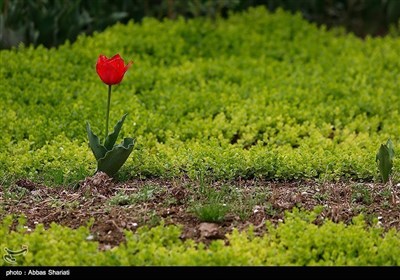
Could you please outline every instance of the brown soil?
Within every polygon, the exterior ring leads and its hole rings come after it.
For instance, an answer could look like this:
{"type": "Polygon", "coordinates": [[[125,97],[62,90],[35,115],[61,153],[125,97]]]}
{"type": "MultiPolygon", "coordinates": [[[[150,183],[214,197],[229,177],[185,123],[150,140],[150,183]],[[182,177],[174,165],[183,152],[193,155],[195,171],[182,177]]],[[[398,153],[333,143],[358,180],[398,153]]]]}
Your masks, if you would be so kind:
{"type": "Polygon", "coordinates": [[[157,179],[135,180],[119,183],[114,181],[102,172],[81,182],[77,188],[65,187],[47,187],[28,180],[20,180],[7,190],[3,187],[0,191],[0,199],[3,204],[0,219],[9,214],[24,214],[27,218],[27,227],[32,230],[38,223],[42,223],[47,227],[53,222],[73,228],[87,225],[90,219],[94,218],[90,229],[93,239],[98,241],[102,249],[108,249],[124,241],[124,230],[134,231],[142,225],[154,226],[163,221],[166,225],[170,224],[181,225],[183,229],[181,239],[189,238],[207,243],[214,239],[222,239],[234,228],[242,230],[253,224],[256,234],[262,234],[266,231],[265,222],[280,223],[284,218],[284,211],[295,207],[310,210],[319,205],[324,206],[320,217],[339,222],[350,223],[353,217],[362,212],[370,224],[377,223],[386,229],[395,228],[400,231],[400,185],[388,185],[368,183],[343,182],[337,183],[319,183],[314,181],[290,182],[275,182],[255,180],[228,182],[211,182],[206,185],[217,190],[225,183],[245,193],[253,193],[262,190],[266,193],[264,201],[252,206],[245,217],[229,212],[221,223],[202,222],[190,209],[193,202],[199,199],[200,183],[186,179],[165,180],[157,179]],[[125,201],[121,196],[131,197],[139,193],[142,188],[149,185],[158,190],[147,197],[133,201],[125,201]],[[24,193],[16,198],[8,193],[24,193]]]}

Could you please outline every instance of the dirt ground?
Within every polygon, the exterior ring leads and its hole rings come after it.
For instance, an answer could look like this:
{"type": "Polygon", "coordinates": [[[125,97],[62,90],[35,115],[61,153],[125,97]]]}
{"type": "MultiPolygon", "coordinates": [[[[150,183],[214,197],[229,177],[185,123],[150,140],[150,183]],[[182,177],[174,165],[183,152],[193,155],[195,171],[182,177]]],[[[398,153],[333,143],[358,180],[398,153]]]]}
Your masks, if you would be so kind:
{"type": "Polygon", "coordinates": [[[99,173],[82,181],[75,187],[49,187],[27,180],[19,180],[7,190],[3,186],[0,191],[0,199],[3,203],[0,219],[9,214],[24,214],[27,218],[27,226],[31,231],[39,223],[49,226],[53,222],[73,228],[87,225],[90,218],[95,219],[90,229],[93,239],[98,241],[101,249],[109,249],[124,241],[124,230],[134,231],[142,225],[154,226],[163,221],[166,225],[170,224],[181,225],[183,229],[181,239],[192,239],[206,243],[215,239],[223,239],[234,227],[242,231],[253,224],[256,233],[261,235],[266,231],[265,222],[278,223],[284,221],[284,211],[295,207],[310,210],[319,205],[323,206],[321,217],[338,222],[350,223],[355,215],[363,213],[369,224],[377,223],[386,229],[395,228],[400,231],[400,184],[394,185],[349,182],[323,183],[312,181],[290,182],[277,182],[254,180],[239,180],[232,182],[208,182],[207,187],[217,191],[225,184],[240,191],[243,199],[249,198],[248,194],[260,193],[263,195],[252,201],[257,203],[245,202],[235,207],[236,211],[228,211],[221,222],[204,222],[191,210],[191,205],[198,200],[205,199],[199,196],[200,188],[205,187],[200,183],[185,178],[171,180],[151,179],[116,182],[105,174],[99,173]],[[146,186],[149,191],[145,196],[138,196],[146,186]],[[9,195],[14,192],[19,195],[9,195]],[[237,209],[243,205],[243,209],[237,209]]]}

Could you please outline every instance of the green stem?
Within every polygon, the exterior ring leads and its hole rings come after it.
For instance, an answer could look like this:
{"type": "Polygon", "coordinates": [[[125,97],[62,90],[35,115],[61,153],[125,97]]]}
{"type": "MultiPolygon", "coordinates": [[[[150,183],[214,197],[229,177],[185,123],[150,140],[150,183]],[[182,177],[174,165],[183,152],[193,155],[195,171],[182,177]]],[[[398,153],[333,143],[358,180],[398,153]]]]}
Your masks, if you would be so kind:
{"type": "Polygon", "coordinates": [[[106,119],[106,128],[105,139],[106,139],[108,135],[109,119],[110,104],[111,98],[111,85],[109,85],[108,94],[107,112],[106,119]]]}

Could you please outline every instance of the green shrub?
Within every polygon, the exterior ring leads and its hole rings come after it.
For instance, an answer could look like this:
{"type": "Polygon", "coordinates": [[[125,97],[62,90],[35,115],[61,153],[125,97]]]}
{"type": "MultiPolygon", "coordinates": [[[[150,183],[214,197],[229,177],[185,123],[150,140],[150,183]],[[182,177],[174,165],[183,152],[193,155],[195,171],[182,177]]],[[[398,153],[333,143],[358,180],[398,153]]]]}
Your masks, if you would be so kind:
{"type": "Polygon", "coordinates": [[[6,1],[0,1],[0,17],[1,21],[0,30],[0,48],[7,48],[15,45],[20,41],[37,45],[43,44],[50,48],[56,46],[67,40],[74,41],[79,33],[84,32],[89,34],[96,30],[102,30],[107,26],[117,22],[126,22],[130,20],[140,21],[145,17],[151,16],[159,19],[168,18],[173,19],[180,15],[189,18],[204,16],[211,18],[226,17],[233,10],[238,11],[259,5],[263,5],[273,10],[279,7],[293,11],[301,11],[308,20],[331,26],[341,25],[360,36],[368,34],[381,36],[392,29],[395,33],[400,30],[395,24],[400,16],[400,2],[396,0],[359,1],[355,4],[351,1],[338,0],[334,1],[284,0],[205,0],[183,1],[163,0],[159,1],[143,0],[120,0],[91,2],[76,0],[71,0],[65,3],[55,1],[39,0],[27,2],[23,0],[6,1]]]}
{"type": "MultiPolygon", "coordinates": [[[[23,256],[15,256],[17,265],[34,266],[45,266],[86,265],[86,266],[104,263],[104,254],[99,254],[97,242],[90,242],[86,241],[90,234],[88,227],[81,227],[75,230],[52,223],[50,227],[45,230],[43,224],[38,224],[33,232],[26,226],[22,218],[18,225],[18,229],[10,232],[9,228],[12,222],[12,216],[7,216],[2,222],[0,236],[1,239],[0,244],[2,249],[7,248],[13,250],[18,250],[24,245],[28,247],[28,252],[23,256]]],[[[2,258],[1,265],[11,265],[2,258]]]]}
{"type": "MultiPolygon", "coordinates": [[[[113,109],[109,122],[114,124],[123,113],[130,113],[119,137],[134,136],[137,145],[121,171],[125,178],[130,176],[153,177],[172,177],[186,175],[195,178],[200,174],[216,179],[249,178],[282,179],[286,180],[306,178],[379,180],[375,160],[376,148],[382,141],[391,138],[395,148],[400,144],[400,103],[398,74],[400,70],[400,40],[397,36],[361,40],[351,35],[344,35],[338,30],[327,31],[303,20],[300,15],[292,15],[280,10],[270,13],[262,7],[221,19],[165,20],[161,22],[147,17],[142,23],[117,24],[91,37],[80,36],[74,44],[67,43],[55,49],[23,47],[0,51],[0,92],[2,117],[0,143],[0,177],[25,177],[59,183],[81,179],[95,171],[95,161],[88,146],[85,131],[85,121],[90,121],[95,133],[104,130],[102,122],[105,105],[104,89],[95,72],[94,65],[99,54],[112,55],[117,53],[134,63],[121,85],[113,91],[113,109]]],[[[394,158],[392,180],[399,181],[400,159],[394,158]]]]}
{"type": "MultiPolygon", "coordinates": [[[[328,220],[319,226],[313,223],[318,212],[302,212],[295,209],[292,213],[286,213],[284,222],[276,226],[269,224],[267,234],[258,237],[254,235],[251,228],[246,232],[239,232],[235,230],[227,236],[227,242],[220,240],[212,241],[209,246],[189,240],[184,241],[180,240],[181,230],[176,226],[166,226],[162,224],[153,228],[141,227],[135,233],[126,231],[126,243],[122,243],[118,246],[106,251],[99,251],[97,241],[87,241],[90,234],[87,226],[75,230],[54,224],[45,231],[42,225],[37,225],[36,229],[28,234],[23,222],[19,224],[18,230],[9,231],[12,220],[11,216],[7,216],[3,221],[0,229],[0,246],[16,250],[25,245],[29,248],[26,255],[16,256],[17,265],[80,265],[87,266],[100,265],[159,266],[182,265],[209,265],[216,266],[221,265],[284,266],[291,265],[312,266],[316,265],[327,266],[396,266],[400,265],[400,251],[395,249],[400,247],[400,233],[393,229],[385,233],[381,227],[367,227],[362,216],[354,218],[353,223],[347,226],[342,223],[338,224],[328,220]]],[[[2,258],[1,265],[9,265],[2,258]]]]}

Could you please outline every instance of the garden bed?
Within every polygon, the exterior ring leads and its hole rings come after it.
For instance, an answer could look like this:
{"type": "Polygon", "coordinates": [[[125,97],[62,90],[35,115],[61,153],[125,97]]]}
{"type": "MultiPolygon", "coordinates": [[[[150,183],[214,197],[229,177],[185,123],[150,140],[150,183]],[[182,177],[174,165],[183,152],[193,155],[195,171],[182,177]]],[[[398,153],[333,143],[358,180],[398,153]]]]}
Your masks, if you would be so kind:
{"type": "Polygon", "coordinates": [[[3,213],[10,213],[26,216],[27,220],[26,226],[32,231],[39,222],[47,227],[53,222],[73,228],[87,225],[93,219],[90,229],[94,239],[98,241],[103,249],[119,245],[125,239],[124,230],[134,231],[139,227],[147,225],[151,227],[159,225],[162,220],[166,224],[180,225],[183,229],[182,239],[193,239],[199,242],[208,242],[215,239],[223,239],[235,228],[243,231],[252,225],[258,235],[264,234],[267,229],[265,225],[267,221],[277,224],[284,221],[284,212],[297,208],[310,211],[319,206],[323,207],[318,219],[328,219],[349,224],[356,215],[363,214],[369,226],[380,226],[386,230],[394,228],[400,231],[400,187],[381,184],[349,182],[334,183],[330,182],[301,181],[295,182],[274,182],[255,180],[220,182],[200,182],[187,179],[164,180],[160,179],[132,180],[117,183],[104,174],[99,173],[80,182],[76,188],[66,187],[51,188],[26,180],[19,180],[14,187],[1,194],[5,204],[3,213]]]}

